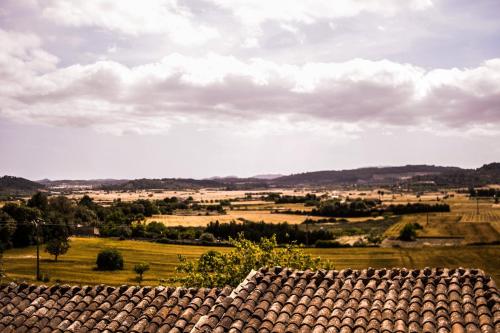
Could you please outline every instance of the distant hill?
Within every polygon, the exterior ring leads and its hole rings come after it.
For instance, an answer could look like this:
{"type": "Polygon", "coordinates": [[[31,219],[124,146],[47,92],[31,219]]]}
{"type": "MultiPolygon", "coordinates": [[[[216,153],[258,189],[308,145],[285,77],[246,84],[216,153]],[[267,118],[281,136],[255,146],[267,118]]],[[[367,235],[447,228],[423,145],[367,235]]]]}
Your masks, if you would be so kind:
{"type": "Polygon", "coordinates": [[[453,172],[457,172],[463,169],[455,167],[447,167],[428,165],[407,165],[396,167],[373,167],[345,170],[320,171],[303,173],[280,177],[276,179],[272,180],[272,184],[284,186],[296,186],[300,185],[317,186],[361,184],[370,185],[385,185],[400,182],[420,176],[437,175],[453,172]]]}
{"type": "Polygon", "coordinates": [[[465,169],[451,170],[451,171],[438,174],[433,174],[414,177],[414,181],[432,181],[438,186],[468,187],[481,186],[492,184],[500,184],[500,163],[489,163],[491,164],[486,164],[479,168],[475,169],[465,169]]]}
{"type": "Polygon", "coordinates": [[[0,193],[5,194],[29,194],[45,188],[44,184],[37,183],[24,178],[4,175],[6,176],[0,177],[0,193]]]}
{"type": "Polygon", "coordinates": [[[250,178],[226,177],[213,177],[209,179],[174,178],[150,179],[145,178],[132,180],[114,179],[80,180],[43,180],[35,182],[22,178],[7,176],[0,178],[0,193],[7,193],[11,194],[33,192],[39,189],[46,188],[50,190],[94,189],[113,190],[140,190],[155,189],[172,190],[213,188],[233,190],[250,190],[283,187],[292,187],[307,186],[314,187],[359,185],[364,186],[385,186],[400,185],[412,187],[422,185],[427,187],[461,187],[482,186],[490,184],[500,184],[500,163],[496,162],[488,164],[476,169],[465,169],[457,167],[426,165],[414,165],[383,167],[371,167],[343,170],[331,170],[299,173],[286,176],[278,175],[258,175],[250,178]]]}
{"type": "Polygon", "coordinates": [[[216,180],[202,180],[179,178],[148,179],[144,178],[140,179],[131,180],[121,184],[113,185],[103,185],[101,189],[118,190],[131,190],[154,189],[174,190],[187,189],[210,188],[215,188],[224,187],[224,183],[216,180]]]}

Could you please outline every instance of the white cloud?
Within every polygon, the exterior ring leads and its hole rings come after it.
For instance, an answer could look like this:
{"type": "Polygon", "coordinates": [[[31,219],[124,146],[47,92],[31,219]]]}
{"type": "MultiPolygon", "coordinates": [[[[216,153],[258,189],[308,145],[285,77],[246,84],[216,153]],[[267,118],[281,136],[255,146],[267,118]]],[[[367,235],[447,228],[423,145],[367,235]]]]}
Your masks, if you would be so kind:
{"type": "Polygon", "coordinates": [[[298,33],[301,25],[314,23],[322,20],[331,21],[341,18],[352,17],[365,13],[387,16],[393,16],[403,11],[420,11],[434,6],[431,0],[410,0],[406,1],[394,0],[338,0],[334,1],[314,0],[305,1],[301,0],[212,0],[183,2],[176,0],[123,0],[119,1],[102,0],[69,1],[63,0],[38,0],[38,5],[43,17],[60,25],[79,27],[95,27],[136,37],[145,34],[163,34],[176,43],[184,45],[199,45],[213,39],[235,34],[235,30],[241,32],[237,44],[253,48],[260,44],[255,40],[263,35],[263,23],[276,22],[278,27],[293,33],[298,33]],[[218,19],[205,21],[208,12],[215,12],[220,9],[218,19]],[[209,8],[209,10],[204,10],[199,8],[209,8]],[[227,25],[230,22],[236,26],[227,25]]]}
{"type": "Polygon", "coordinates": [[[79,27],[83,26],[98,27],[125,34],[137,36],[143,34],[164,34],[176,43],[188,45],[198,45],[218,36],[218,31],[214,28],[197,23],[189,9],[178,4],[177,0],[148,0],[147,2],[135,0],[122,0],[118,1],[108,0],[67,1],[63,0],[40,0],[43,16],[59,24],[79,27]]]}
{"type": "Polygon", "coordinates": [[[312,0],[305,1],[301,0],[275,0],[271,1],[265,0],[210,0],[214,3],[221,7],[229,10],[246,24],[252,26],[257,26],[266,21],[295,22],[309,24],[321,19],[332,19],[355,16],[364,12],[373,13],[384,15],[393,15],[402,10],[423,10],[433,6],[432,1],[428,0],[411,0],[407,1],[393,0],[359,0],[355,1],[349,0],[338,0],[334,1],[312,0]]]}
{"type": "Polygon", "coordinates": [[[476,131],[484,127],[489,133],[500,124],[500,59],[488,60],[478,67],[428,70],[409,64],[402,64],[386,60],[376,61],[358,59],[342,62],[319,63],[313,62],[302,65],[283,64],[256,58],[248,61],[242,61],[235,57],[210,54],[205,57],[195,57],[173,54],[153,63],[132,67],[106,60],[84,65],[73,65],[56,69],[56,58],[43,50],[37,36],[0,31],[0,42],[5,46],[0,52],[0,115],[20,121],[29,121],[61,126],[89,127],[118,134],[130,131],[142,133],[163,131],[178,123],[197,124],[201,127],[211,124],[223,123],[232,126],[244,124],[259,130],[272,132],[302,128],[327,132],[330,127],[349,134],[347,128],[363,129],[372,126],[402,126],[410,128],[443,128],[476,131]]]}

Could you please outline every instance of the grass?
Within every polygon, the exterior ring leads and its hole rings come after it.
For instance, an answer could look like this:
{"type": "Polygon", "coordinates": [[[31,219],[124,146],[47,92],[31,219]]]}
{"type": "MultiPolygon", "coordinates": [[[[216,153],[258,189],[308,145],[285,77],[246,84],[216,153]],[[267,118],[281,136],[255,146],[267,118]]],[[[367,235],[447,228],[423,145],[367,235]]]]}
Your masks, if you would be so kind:
{"type": "MultiPolygon", "coordinates": [[[[157,285],[160,279],[171,277],[175,274],[175,268],[178,263],[177,254],[181,254],[192,259],[209,250],[228,251],[230,248],[219,248],[196,246],[187,246],[171,245],[129,240],[122,241],[104,238],[72,238],[71,248],[67,254],[61,257],[57,263],[46,253],[42,252],[41,271],[48,273],[51,278],[50,283],[58,282],[72,284],[107,284],[112,285],[135,284],[132,268],[136,263],[144,261],[150,263],[151,270],[146,273],[143,284],[157,285]],[[112,272],[99,272],[94,270],[97,253],[104,248],[115,248],[122,252],[125,262],[125,270],[112,272]]],[[[427,267],[471,267],[483,269],[500,282],[500,246],[486,246],[415,248],[410,249],[396,248],[352,248],[330,249],[305,249],[309,254],[333,261],[336,269],[349,268],[360,269],[370,267],[382,268],[397,267],[420,268],[427,267]]],[[[4,254],[4,268],[10,279],[33,281],[35,270],[35,247],[8,250],[4,254]]]]}

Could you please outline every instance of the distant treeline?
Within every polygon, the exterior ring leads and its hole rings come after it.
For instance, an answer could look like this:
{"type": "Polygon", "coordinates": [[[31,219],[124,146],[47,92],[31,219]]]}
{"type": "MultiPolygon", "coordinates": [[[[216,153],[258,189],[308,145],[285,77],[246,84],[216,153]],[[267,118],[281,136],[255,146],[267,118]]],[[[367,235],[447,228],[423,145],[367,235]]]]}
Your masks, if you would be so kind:
{"type": "Polygon", "coordinates": [[[303,203],[307,206],[311,206],[318,205],[320,201],[320,198],[314,194],[309,193],[304,196],[286,195],[282,195],[278,193],[270,193],[261,199],[268,201],[273,201],[277,204],[284,204],[303,203]]]}
{"type": "MultiPolygon", "coordinates": [[[[178,209],[193,209],[207,214],[211,212],[226,213],[222,205],[197,205],[192,198],[182,199],[174,197],[161,200],[151,200],[141,199],[130,202],[124,202],[120,200],[115,200],[109,205],[100,205],[87,195],[83,196],[78,202],[63,196],[48,197],[45,193],[38,192],[25,202],[16,203],[10,202],[5,204],[0,210],[0,239],[2,248],[29,246],[35,244],[36,229],[34,222],[39,219],[44,222],[40,225],[41,241],[44,242],[53,238],[65,237],[74,233],[81,228],[90,227],[98,227],[101,236],[130,238],[133,233],[133,224],[156,214],[171,214],[178,209]]],[[[199,237],[199,233],[189,235],[183,230],[168,231],[181,234],[174,238],[184,237],[191,239],[199,237]]],[[[152,226],[144,232],[153,236],[156,232],[152,226]]]]}
{"type": "Polygon", "coordinates": [[[472,188],[468,190],[471,197],[500,197],[500,189],[489,188],[487,189],[476,189],[472,188]]]}
{"type": "Polygon", "coordinates": [[[450,212],[450,205],[443,203],[439,204],[433,204],[413,203],[409,203],[405,205],[403,204],[394,205],[390,205],[386,210],[386,212],[391,212],[396,215],[413,214],[419,213],[434,212],[450,212]]]}
{"type": "Polygon", "coordinates": [[[334,236],[331,232],[324,230],[317,230],[308,232],[302,229],[297,225],[291,225],[287,223],[269,224],[271,223],[246,221],[238,222],[234,221],[227,223],[220,223],[216,221],[208,224],[205,230],[206,233],[212,233],[217,239],[225,240],[237,237],[239,233],[243,233],[246,239],[254,241],[258,241],[263,237],[270,237],[275,234],[278,244],[286,244],[295,241],[300,244],[313,244],[318,240],[330,240],[334,238],[334,236]]]}
{"type": "Polygon", "coordinates": [[[386,214],[392,214],[399,215],[420,213],[433,212],[449,212],[450,208],[448,204],[435,204],[411,203],[385,206],[381,206],[379,200],[369,200],[357,199],[352,201],[342,202],[335,200],[322,201],[317,208],[312,209],[310,212],[297,210],[278,211],[282,213],[328,217],[339,217],[343,218],[358,217],[374,217],[386,214]]]}

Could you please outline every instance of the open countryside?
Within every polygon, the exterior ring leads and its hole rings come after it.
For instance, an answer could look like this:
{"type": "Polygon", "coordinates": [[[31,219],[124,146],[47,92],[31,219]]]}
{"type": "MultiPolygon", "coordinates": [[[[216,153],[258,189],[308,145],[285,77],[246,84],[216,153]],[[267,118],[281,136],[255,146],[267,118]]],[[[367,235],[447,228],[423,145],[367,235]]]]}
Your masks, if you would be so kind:
{"type": "MultiPolygon", "coordinates": [[[[53,282],[70,284],[91,285],[96,283],[112,285],[135,284],[135,275],[132,270],[133,265],[145,261],[150,263],[151,271],[146,274],[143,284],[148,285],[157,285],[175,273],[175,268],[178,264],[178,253],[194,260],[204,252],[215,248],[198,246],[159,244],[141,241],[123,241],[106,239],[86,238],[71,238],[71,248],[60,262],[54,262],[49,254],[42,253],[42,271],[49,273],[53,282]],[[125,270],[110,272],[95,272],[95,259],[99,250],[109,247],[119,249],[123,254],[125,261],[125,270]]],[[[500,250],[500,246],[449,247],[427,248],[412,249],[392,248],[350,248],[328,249],[307,249],[306,252],[331,261],[336,269],[352,268],[357,269],[368,267],[380,268],[403,267],[423,268],[428,267],[481,267],[496,279],[500,279],[500,258],[497,254],[500,250]]],[[[11,250],[4,254],[4,262],[5,268],[11,278],[28,281],[33,280],[35,269],[35,247],[11,250]]],[[[219,251],[228,251],[230,248],[216,248],[219,251]]]]}
{"type": "Polygon", "coordinates": [[[0,0],[0,333],[474,333],[500,333],[500,0],[313,0],[153,0],[0,0]]]}

